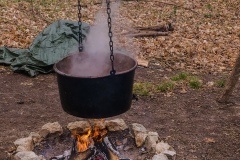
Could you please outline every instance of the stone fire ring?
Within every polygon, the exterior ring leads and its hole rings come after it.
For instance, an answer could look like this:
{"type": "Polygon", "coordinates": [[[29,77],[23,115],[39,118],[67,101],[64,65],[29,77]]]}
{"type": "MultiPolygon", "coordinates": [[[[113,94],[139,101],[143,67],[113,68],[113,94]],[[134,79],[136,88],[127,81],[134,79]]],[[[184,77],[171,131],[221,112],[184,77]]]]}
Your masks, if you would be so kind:
{"type": "MultiPolygon", "coordinates": [[[[113,119],[115,120],[98,121],[100,120],[77,121],[69,123],[67,127],[70,131],[78,129],[85,130],[94,126],[99,127],[99,129],[106,129],[109,131],[122,131],[128,129],[130,129],[133,134],[135,141],[136,147],[141,148],[145,148],[147,152],[156,154],[152,158],[152,160],[175,160],[176,156],[175,150],[167,143],[160,141],[159,136],[157,132],[152,132],[147,130],[142,124],[134,123],[129,127],[128,127],[123,119],[113,119]]],[[[48,123],[42,126],[38,132],[31,132],[28,137],[18,139],[14,142],[14,146],[7,152],[8,156],[11,160],[46,160],[43,155],[38,155],[32,151],[35,147],[50,134],[56,134],[61,135],[63,132],[63,127],[57,122],[52,123],[48,123]]]]}

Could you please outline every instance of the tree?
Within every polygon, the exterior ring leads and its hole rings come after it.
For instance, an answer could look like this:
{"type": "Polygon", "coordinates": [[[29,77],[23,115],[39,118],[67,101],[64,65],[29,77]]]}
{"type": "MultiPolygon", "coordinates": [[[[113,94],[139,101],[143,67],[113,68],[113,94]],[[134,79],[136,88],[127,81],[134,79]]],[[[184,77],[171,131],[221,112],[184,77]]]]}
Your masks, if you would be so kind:
{"type": "Polygon", "coordinates": [[[218,102],[223,103],[228,103],[229,101],[229,99],[239,79],[240,75],[240,54],[239,54],[236,60],[234,67],[230,76],[226,84],[224,91],[218,100],[218,102]]]}

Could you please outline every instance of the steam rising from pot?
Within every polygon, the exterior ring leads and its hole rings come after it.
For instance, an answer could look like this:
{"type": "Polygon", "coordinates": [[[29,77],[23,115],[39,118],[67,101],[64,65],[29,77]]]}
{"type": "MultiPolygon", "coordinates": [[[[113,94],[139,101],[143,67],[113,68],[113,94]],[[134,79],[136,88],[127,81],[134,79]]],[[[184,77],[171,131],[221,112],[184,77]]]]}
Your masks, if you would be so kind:
{"type": "MultiPolygon", "coordinates": [[[[103,1],[103,9],[100,10],[97,14],[95,18],[95,25],[90,27],[90,32],[87,36],[85,43],[84,41],[84,56],[79,56],[79,58],[73,59],[71,61],[71,66],[68,72],[69,72],[70,75],[84,77],[96,77],[109,75],[111,70],[110,53],[109,40],[110,40],[108,35],[109,31],[105,4],[103,1]],[[78,64],[81,63],[81,65],[78,64]]],[[[116,3],[111,3],[111,17],[116,28],[116,23],[114,23],[115,19],[115,17],[119,15],[119,10],[120,2],[114,2],[116,3]]],[[[114,42],[118,39],[115,37],[113,37],[114,44],[114,48],[116,47],[114,42]]],[[[115,36],[115,32],[113,32],[113,36],[115,36]]]]}

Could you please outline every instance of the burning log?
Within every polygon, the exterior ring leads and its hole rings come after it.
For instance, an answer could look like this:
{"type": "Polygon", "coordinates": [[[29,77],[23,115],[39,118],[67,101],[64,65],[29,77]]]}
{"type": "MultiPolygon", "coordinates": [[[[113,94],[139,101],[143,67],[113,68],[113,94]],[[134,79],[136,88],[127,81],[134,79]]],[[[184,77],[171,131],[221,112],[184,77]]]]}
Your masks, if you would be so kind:
{"type": "Polygon", "coordinates": [[[65,151],[63,155],[56,156],[51,158],[50,160],[131,160],[127,158],[121,158],[120,152],[119,152],[108,137],[104,137],[102,142],[96,142],[94,146],[91,146],[86,150],[82,152],[77,152],[79,151],[75,149],[78,147],[77,142],[77,138],[73,145],[72,150],[69,150],[65,151]]]}
{"type": "Polygon", "coordinates": [[[108,137],[105,137],[104,140],[104,142],[110,150],[110,153],[109,151],[112,160],[119,160],[120,156],[120,154],[116,148],[116,147],[112,145],[113,144],[109,141],[108,137]]]}
{"type": "Polygon", "coordinates": [[[85,133],[78,130],[73,130],[72,133],[73,143],[72,150],[65,151],[63,155],[55,156],[57,157],[53,157],[49,160],[128,160],[126,159],[121,159],[120,157],[120,153],[116,148],[109,138],[105,136],[108,130],[104,129],[100,129],[97,127],[92,128],[94,129],[89,129],[85,131],[85,133]]]}

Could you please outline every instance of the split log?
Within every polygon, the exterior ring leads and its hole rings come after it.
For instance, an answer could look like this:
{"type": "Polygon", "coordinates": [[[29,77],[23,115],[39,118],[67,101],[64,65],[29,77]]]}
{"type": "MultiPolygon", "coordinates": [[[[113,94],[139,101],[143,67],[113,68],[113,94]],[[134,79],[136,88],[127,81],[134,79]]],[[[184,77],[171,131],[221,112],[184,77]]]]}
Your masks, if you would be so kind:
{"type": "Polygon", "coordinates": [[[229,78],[225,87],[225,89],[223,93],[219,99],[218,98],[218,102],[223,103],[228,103],[229,101],[229,99],[239,79],[240,75],[240,53],[237,58],[232,72],[229,78]]]}

